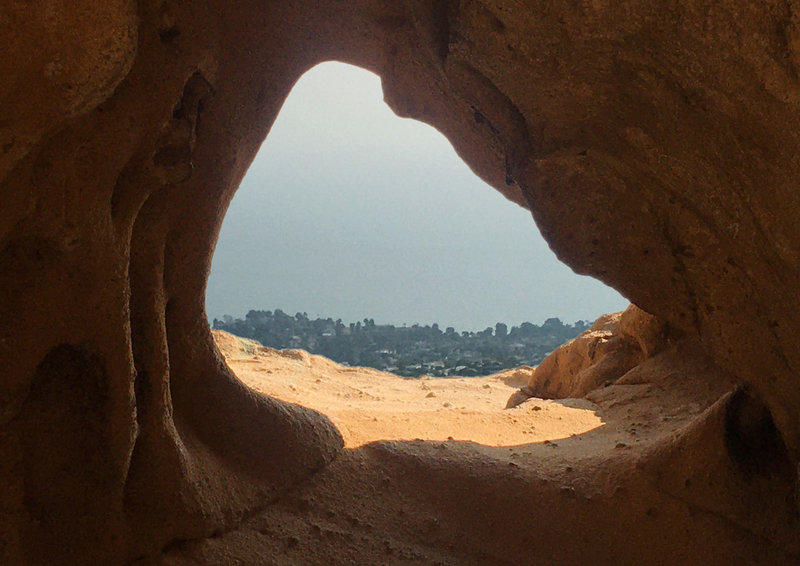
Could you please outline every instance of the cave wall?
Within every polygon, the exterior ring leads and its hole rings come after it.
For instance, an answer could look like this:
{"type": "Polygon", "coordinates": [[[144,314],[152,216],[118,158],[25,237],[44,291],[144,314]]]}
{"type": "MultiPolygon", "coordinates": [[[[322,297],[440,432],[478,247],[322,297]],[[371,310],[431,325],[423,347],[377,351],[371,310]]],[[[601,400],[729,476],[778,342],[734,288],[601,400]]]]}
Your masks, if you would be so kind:
{"type": "Polygon", "coordinates": [[[333,425],[317,414],[253,394],[234,379],[213,347],[204,312],[204,288],[223,212],[296,79],[316,63],[336,58],[381,74],[387,101],[398,114],[429,122],[446,134],[470,167],[508,197],[528,207],[557,255],[577,271],[600,278],[646,310],[698,340],[720,365],[739,376],[767,404],[795,467],[800,457],[800,355],[793,342],[800,325],[798,208],[800,65],[797,2],[476,1],[232,1],[116,0],[101,4],[79,1],[9,3],[0,9],[0,68],[6,77],[0,86],[0,480],[0,562],[43,564],[60,548],[64,563],[110,563],[151,553],[175,540],[206,536],[237,521],[335,457],[342,443],[333,425]]]}

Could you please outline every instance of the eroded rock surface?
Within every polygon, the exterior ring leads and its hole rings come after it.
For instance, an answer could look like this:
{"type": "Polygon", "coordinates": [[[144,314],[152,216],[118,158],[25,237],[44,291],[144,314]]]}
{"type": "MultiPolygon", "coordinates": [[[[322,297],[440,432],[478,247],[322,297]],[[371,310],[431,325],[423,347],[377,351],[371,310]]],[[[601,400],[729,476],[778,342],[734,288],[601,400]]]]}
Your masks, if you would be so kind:
{"type": "Polygon", "coordinates": [[[669,345],[669,330],[666,324],[631,304],[624,312],[605,315],[597,319],[590,329],[555,350],[532,371],[527,384],[509,399],[508,407],[515,406],[529,397],[552,398],[582,397],[601,386],[611,384],[622,378],[631,370],[669,345]]]}
{"type": "MultiPolygon", "coordinates": [[[[738,416],[722,427],[727,408],[699,421],[684,456],[690,469],[710,446],[718,457],[706,480],[742,469],[735,455],[762,436],[784,448],[764,490],[783,494],[785,481],[796,482],[800,455],[800,351],[795,347],[800,317],[800,236],[796,228],[800,171],[800,47],[797,2],[693,2],[395,1],[313,2],[122,0],[111,2],[10,2],[0,7],[0,70],[0,353],[0,563],[26,564],[107,564],[157,556],[165,546],[227,530],[333,460],[342,442],[330,423],[315,413],[256,395],[233,378],[215,350],[204,315],[204,286],[224,210],[296,78],[317,62],[338,58],[381,74],[387,101],[399,114],[428,121],[447,135],[470,167],[511,199],[529,207],[553,250],[577,271],[598,277],[699,345],[725,373],[746,384],[747,395],[720,402],[738,416]],[[720,439],[732,429],[742,442],[720,439]]],[[[694,491],[669,485],[676,522],[684,510],[692,528],[670,530],[682,552],[669,555],[684,564],[725,563],[723,554],[704,555],[702,545],[731,539],[733,530],[709,526],[745,512],[780,517],[781,531],[758,529],[765,557],[770,557],[797,516],[759,507],[760,497],[742,497],[745,507],[698,505],[694,491]]],[[[576,506],[588,537],[594,520],[603,511],[576,506]]],[[[486,467],[482,485],[503,486],[503,472],[486,467]]],[[[725,482],[728,497],[749,492],[748,482],[725,482]]],[[[445,506],[454,521],[466,512],[461,506],[445,506]]],[[[502,487],[491,487],[491,498],[503,499],[502,487]]],[[[580,557],[566,553],[561,563],[574,563],[580,557]]]]}

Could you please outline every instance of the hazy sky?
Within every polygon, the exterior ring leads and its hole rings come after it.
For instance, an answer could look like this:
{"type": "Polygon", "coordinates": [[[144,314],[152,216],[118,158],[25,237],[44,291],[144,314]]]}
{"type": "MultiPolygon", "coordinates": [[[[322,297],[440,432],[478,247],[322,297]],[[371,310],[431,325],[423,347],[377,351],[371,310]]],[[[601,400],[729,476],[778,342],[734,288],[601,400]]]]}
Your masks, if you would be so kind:
{"type": "Polygon", "coordinates": [[[594,279],[577,275],[557,260],[540,235],[528,211],[510,202],[474,175],[440,132],[420,122],[399,118],[383,103],[380,79],[368,71],[339,63],[324,63],[303,75],[290,95],[238,191],[225,218],[214,258],[207,293],[207,311],[210,319],[227,314],[242,318],[249,309],[299,312],[341,319],[346,323],[369,317],[379,323],[438,324],[462,330],[479,330],[503,320],[510,325],[556,317],[568,323],[624,308],[628,303],[619,294],[594,279]]]}

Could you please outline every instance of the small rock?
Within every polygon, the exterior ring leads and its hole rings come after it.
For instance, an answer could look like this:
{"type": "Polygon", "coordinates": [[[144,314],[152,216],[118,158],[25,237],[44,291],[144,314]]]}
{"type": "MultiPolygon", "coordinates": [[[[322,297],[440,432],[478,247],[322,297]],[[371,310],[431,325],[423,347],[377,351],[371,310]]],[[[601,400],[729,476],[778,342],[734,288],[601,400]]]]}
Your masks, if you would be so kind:
{"type": "Polygon", "coordinates": [[[533,396],[531,392],[527,388],[523,388],[514,392],[509,398],[505,407],[506,409],[510,409],[515,407],[521,404],[533,396]]]}

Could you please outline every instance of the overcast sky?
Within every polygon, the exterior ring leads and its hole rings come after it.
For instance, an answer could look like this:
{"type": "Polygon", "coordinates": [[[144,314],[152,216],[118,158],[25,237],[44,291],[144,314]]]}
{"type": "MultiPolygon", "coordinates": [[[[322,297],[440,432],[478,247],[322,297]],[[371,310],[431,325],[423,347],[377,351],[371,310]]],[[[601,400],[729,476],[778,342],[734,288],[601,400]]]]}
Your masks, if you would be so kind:
{"type": "Polygon", "coordinates": [[[228,210],[214,257],[207,295],[207,312],[211,319],[227,314],[242,318],[249,309],[300,312],[352,322],[368,317],[379,323],[438,324],[462,330],[480,330],[499,321],[512,325],[527,321],[538,323],[552,316],[568,323],[623,309],[628,303],[619,294],[594,279],[577,275],[557,260],[540,235],[528,211],[512,203],[476,177],[461,160],[443,135],[421,122],[399,118],[383,103],[380,79],[368,71],[339,63],[324,63],[307,72],[293,89],[228,210]]]}

